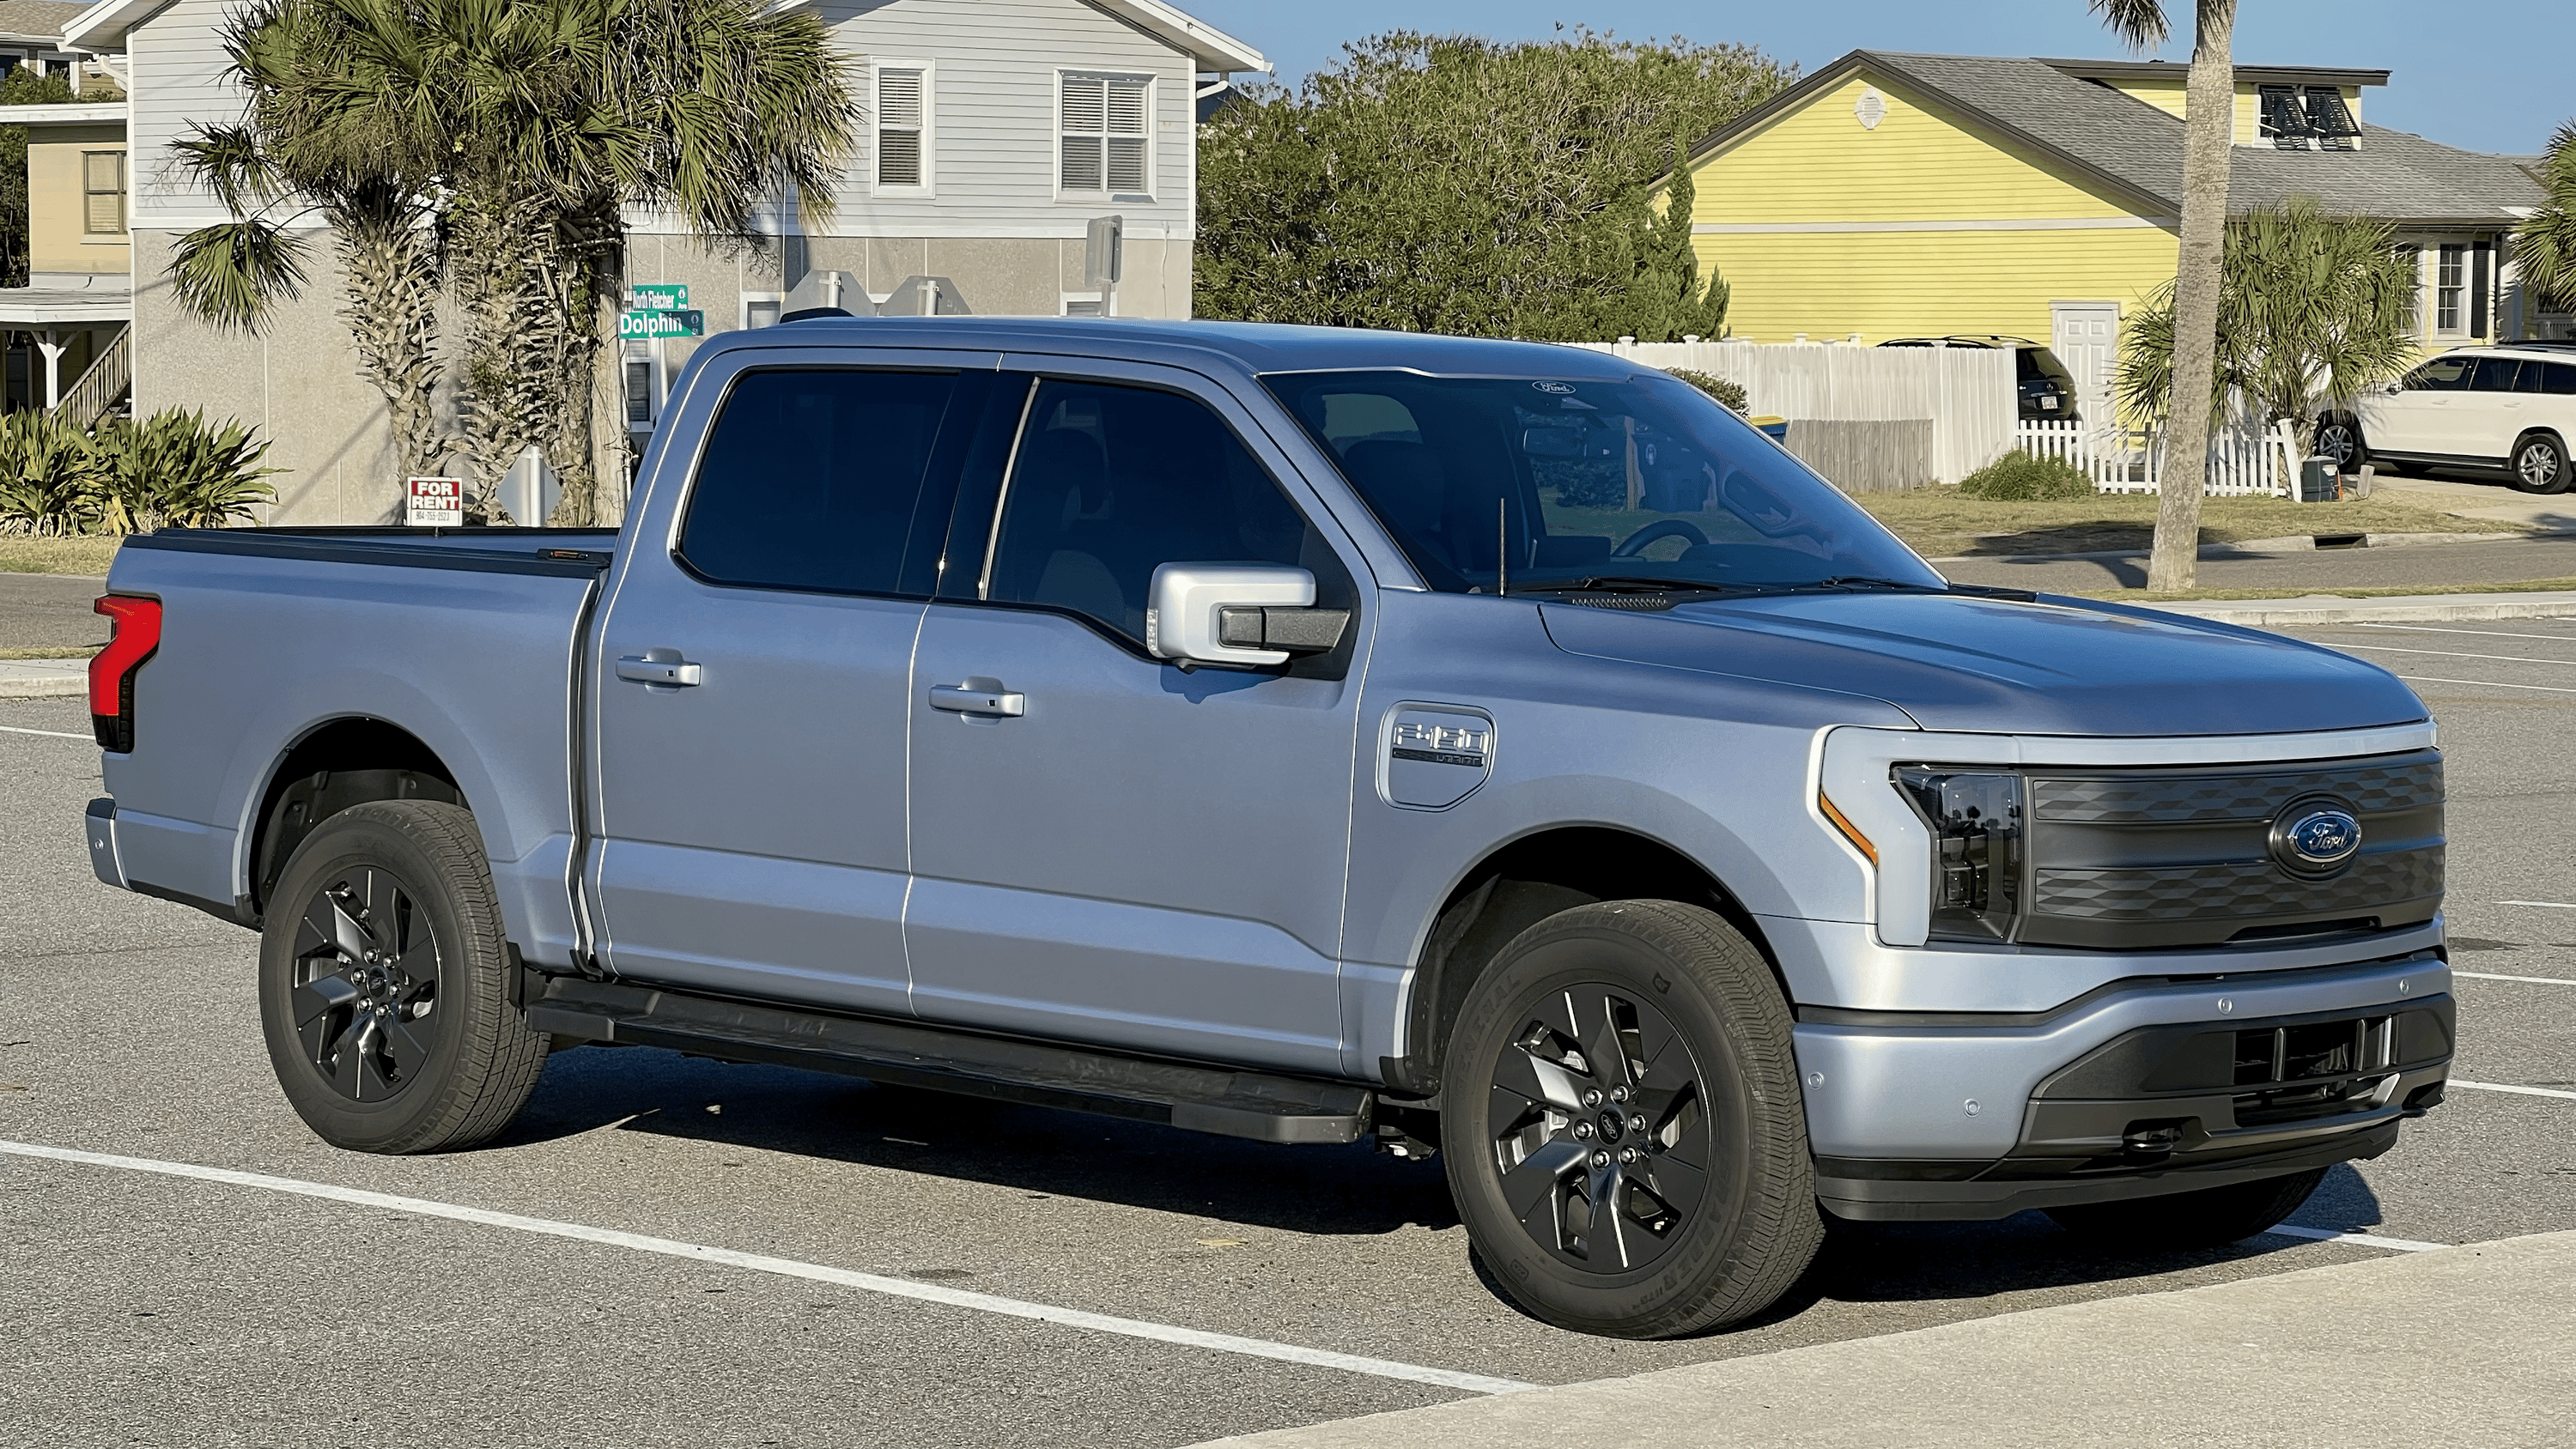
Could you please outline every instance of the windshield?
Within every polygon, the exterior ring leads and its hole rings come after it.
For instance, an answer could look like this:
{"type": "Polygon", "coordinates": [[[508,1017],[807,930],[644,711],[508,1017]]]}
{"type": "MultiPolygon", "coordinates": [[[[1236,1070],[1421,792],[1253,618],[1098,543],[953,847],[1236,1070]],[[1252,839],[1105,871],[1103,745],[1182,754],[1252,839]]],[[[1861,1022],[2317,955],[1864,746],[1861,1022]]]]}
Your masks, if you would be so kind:
{"type": "Polygon", "coordinates": [[[1444,378],[1376,370],[1272,375],[1263,380],[1322,444],[1434,589],[1453,592],[1518,592],[1629,587],[1744,590],[1827,586],[1945,587],[1942,579],[1847,498],[1741,419],[1690,385],[1657,372],[1612,382],[1519,378],[1444,378]]]}

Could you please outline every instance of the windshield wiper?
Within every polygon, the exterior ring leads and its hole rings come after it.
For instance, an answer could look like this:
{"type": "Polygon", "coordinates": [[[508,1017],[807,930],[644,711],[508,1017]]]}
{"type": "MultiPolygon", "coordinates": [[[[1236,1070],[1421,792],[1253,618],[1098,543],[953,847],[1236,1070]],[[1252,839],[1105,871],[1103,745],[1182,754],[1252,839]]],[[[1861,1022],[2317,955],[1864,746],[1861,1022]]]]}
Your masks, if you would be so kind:
{"type": "Polygon", "coordinates": [[[1941,586],[1866,576],[1831,576],[1806,587],[1831,588],[1853,588],[1862,587],[1907,590],[1923,590],[1940,591],[1941,586]]]}
{"type": "Polygon", "coordinates": [[[1531,592],[1578,592],[1632,590],[1685,593],[1738,591],[1758,586],[1714,581],[1697,581],[1634,575],[1605,575],[1562,581],[1525,584],[1524,588],[1531,592]]]}

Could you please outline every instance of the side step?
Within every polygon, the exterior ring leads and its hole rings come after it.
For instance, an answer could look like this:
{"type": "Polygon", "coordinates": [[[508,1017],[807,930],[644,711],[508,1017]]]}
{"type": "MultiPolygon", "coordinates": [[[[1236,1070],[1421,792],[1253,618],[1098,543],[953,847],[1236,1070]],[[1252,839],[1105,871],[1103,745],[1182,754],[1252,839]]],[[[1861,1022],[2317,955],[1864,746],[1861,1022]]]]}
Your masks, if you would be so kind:
{"type": "Polygon", "coordinates": [[[525,1011],[531,1029],[594,1041],[662,1047],[725,1060],[774,1064],[832,1072],[888,1083],[1156,1123],[1210,1133],[1287,1144],[1346,1144],[1359,1140],[1370,1128],[1373,1093],[1357,1085],[1167,1062],[899,1022],[728,1000],[639,985],[530,974],[525,1011]]]}

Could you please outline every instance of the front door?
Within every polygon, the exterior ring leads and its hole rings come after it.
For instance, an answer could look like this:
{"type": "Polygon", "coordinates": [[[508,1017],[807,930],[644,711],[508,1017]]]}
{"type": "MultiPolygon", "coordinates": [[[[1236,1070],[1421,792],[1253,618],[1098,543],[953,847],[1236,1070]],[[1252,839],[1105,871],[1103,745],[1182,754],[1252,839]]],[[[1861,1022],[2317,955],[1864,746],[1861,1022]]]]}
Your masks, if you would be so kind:
{"type": "Polygon", "coordinates": [[[2465,391],[2475,359],[2453,353],[2431,359],[2406,376],[2394,391],[2367,399],[2363,412],[2366,447],[2401,454],[2437,456],[2458,452],[2454,444],[2461,426],[2454,412],[2465,391]]]}
{"type": "Polygon", "coordinates": [[[600,834],[592,865],[604,955],[619,974],[644,981],[868,1011],[909,1010],[900,921],[906,883],[903,775],[911,658],[948,520],[959,445],[993,384],[989,353],[984,370],[760,367],[697,388],[727,392],[678,515],[658,497],[631,537],[668,542],[638,546],[606,604],[596,710],[600,834]]]}
{"type": "Polygon", "coordinates": [[[1180,669],[1145,652],[1146,586],[1162,562],[1293,564],[1316,574],[1321,604],[1354,607],[1353,573],[1273,475],[1285,467],[1230,398],[1138,383],[1153,371],[1119,377],[1028,379],[1024,414],[996,520],[962,505],[959,532],[986,546],[981,570],[956,568],[924,622],[911,686],[913,891],[905,928],[920,1016],[1014,1032],[1310,1072],[1345,1071],[1337,963],[1363,621],[1356,614],[1341,650],[1279,670],[1180,669]]]}
{"type": "Polygon", "coordinates": [[[2120,308],[2117,302],[2052,302],[2052,351],[2071,374],[2076,387],[2080,417],[2097,428],[2113,422],[2117,415],[2111,397],[2117,352],[2120,308]]]}

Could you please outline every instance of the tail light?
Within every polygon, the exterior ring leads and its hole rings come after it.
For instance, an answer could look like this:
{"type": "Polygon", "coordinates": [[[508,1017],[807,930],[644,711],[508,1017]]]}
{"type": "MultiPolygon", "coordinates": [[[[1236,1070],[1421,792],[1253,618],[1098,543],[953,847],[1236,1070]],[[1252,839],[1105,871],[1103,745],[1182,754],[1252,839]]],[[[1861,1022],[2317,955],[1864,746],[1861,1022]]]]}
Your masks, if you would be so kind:
{"type": "Polygon", "coordinates": [[[109,594],[94,601],[94,611],[115,621],[111,642],[89,661],[89,691],[95,738],[102,749],[118,753],[132,752],[135,739],[133,687],[136,672],[157,650],[162,632],[162,603],[157,599],[109,594]]]}

